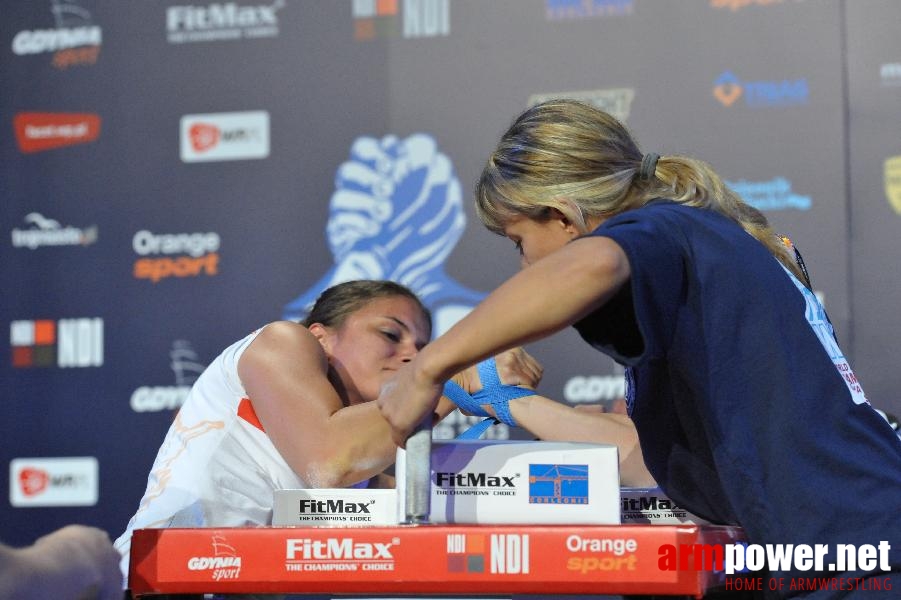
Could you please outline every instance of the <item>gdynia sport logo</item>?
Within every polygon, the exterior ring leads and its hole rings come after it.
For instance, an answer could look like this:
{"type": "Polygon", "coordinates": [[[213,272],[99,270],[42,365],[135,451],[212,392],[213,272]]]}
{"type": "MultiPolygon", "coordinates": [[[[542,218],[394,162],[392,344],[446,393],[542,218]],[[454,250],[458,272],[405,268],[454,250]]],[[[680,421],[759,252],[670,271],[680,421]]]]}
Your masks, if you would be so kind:
{"type": "Polygon", "coordinates": [[[884,540],[875,545],[836,544],[833,550],[829,544],[723,544],[667,544],[660,546],[658,564],[660,570],[670,571],[701,570],[723,572],[727,576],[726,587],[730,589],[785,590],[892,590],[892,579],[866,578],[867,574],[877,575],[892,570],[889,563],[890,543],[884,540]],[[770,577],[747,577],[757,572],[769,572],[770,577]],[[840,573],[844,576],[828,577],[823,573],[840,573]],[[778,573],[790,573],[794,576],[780,577],[778,573]],[[741,574],[741,578],[730,579],[729,576],[741,574]]]}

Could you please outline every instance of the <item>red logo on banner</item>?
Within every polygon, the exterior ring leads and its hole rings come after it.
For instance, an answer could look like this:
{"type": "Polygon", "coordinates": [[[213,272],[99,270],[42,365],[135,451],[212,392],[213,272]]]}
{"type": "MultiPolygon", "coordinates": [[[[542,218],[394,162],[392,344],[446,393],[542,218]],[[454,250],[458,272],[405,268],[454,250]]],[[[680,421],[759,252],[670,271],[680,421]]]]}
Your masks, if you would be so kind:
{"type": "Polygon", "coordinates": [[[49,482],[49,476],[46,471],[34,468],[24,468],[19,475],[19,481],[22,491],[25,496],[33,496],[42,492],[46,489],[49,482]]]}
{"type": "Polygon", "coordinates": [[[220,132],[219,128],[213,125],[201,123],[196,123],[191,125],[189,133],[192,147],[196,152],[203,152],[215,146],[219,142],[220,136],[220,132]]]}
{"type": "Polygon", "coordinates": [[[95,114],[61,113],[18,113],[14,118],[14,130],[20,150],[26,153],[38,152],[76,144],[91,142],[98,138],[100,131],[100,117],[95,114]]]}

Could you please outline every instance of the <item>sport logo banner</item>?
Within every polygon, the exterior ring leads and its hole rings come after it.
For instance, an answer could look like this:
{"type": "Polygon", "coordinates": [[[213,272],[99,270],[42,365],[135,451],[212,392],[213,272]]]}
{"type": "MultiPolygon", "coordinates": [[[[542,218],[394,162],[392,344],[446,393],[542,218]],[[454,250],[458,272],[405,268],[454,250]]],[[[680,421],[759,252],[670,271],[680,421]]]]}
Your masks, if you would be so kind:
{"type": "Polygon", "coordinates": [[[894,210],[901,215],[901,156],[894,156],[885,160],[884,165],[884,181],[886,197],[894,210]]]}
{"type": "Polygon", "coordinates": [[[50,11],[54,17],[55,27],[46,27],[19,31],[12,40],[12,51],[19,56],[27,56],[53,52],[52,65],[58,69],[65,69],[71,66],[96,64],[102,42],[102,29],[94,24],[91,14],[75,0],[51,0],[50,11]]]}
{"type": "Polygon", "coordinates": [[[209,573],[209,577],[214,581],[229,580],[236,580],[240,578],[242,563],[242,558],[238,553],[235,547],[221,534],[214,534],[211,538],[211,552],[203,556],[192,556],[187,562],[187,567],[190,571],[200,573],[209,573]]]}
{"type": "Polygon", "coordinates": [[[17,114],[14,118],[14,128],[18,146],[23,153],[31,153],[95,141],[99,137],[101,121],[99,115],[86,113],[50,113],[25,112],[17,114]]]}

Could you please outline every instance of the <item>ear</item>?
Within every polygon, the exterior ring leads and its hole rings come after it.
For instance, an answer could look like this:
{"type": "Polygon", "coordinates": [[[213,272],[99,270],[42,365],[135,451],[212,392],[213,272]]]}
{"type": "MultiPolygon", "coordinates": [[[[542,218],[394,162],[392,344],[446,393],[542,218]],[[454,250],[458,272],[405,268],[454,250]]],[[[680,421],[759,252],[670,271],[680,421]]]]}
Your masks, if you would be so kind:
{"type": "Polygon", "coordinates": [[[332,334],[331,329],[320,323],[313,323],[307,328],[310,332],[319,342],[326,354],[330,354],[330,349],[332,334]]]}
{"type": "Polygon", "coordinates": [[[578,226],[564,213],[558,209],[554,208],[550,208],[550,220],[552,223],[556,223],[568,234],[572,237],[575,237],[581,234],[578,226]]]}

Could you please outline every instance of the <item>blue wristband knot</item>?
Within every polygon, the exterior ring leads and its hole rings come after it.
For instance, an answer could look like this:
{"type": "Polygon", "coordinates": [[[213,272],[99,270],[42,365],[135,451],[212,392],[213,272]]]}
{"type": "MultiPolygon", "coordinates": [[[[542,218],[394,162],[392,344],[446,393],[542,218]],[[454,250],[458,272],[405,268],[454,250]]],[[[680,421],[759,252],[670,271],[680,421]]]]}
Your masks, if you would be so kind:
{"type": "Polygon", "coordinates": [[[450,399],[462,410],[472,415],[488,417],[459,436],[458,439],[478,439],[492,425],[499,421],[511,426],[518,426],[509,409],[509,401],[513,399],[536,394],[534,390],[518,386],[504,384],[500,381],[495,360],[493,357],[480,362],[477,366],[482,388],[474,394],[470,394],[457,384],[452,381],[446,383],[444,389],[444,395],[450,399]],[[491,418],[489,414],[481,405],[491,405],[495,413],[497,419],[491,418]]]}

